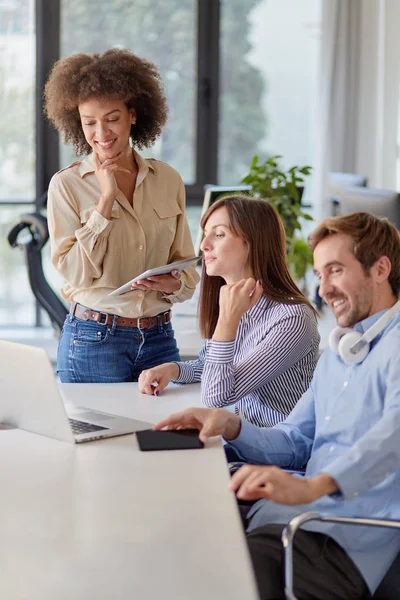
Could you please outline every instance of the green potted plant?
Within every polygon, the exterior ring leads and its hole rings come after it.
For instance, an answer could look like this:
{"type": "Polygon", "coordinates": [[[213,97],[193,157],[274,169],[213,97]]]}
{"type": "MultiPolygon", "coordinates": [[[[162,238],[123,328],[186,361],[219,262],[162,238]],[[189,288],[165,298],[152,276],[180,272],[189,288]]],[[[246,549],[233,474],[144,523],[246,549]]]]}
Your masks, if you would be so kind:
{"type": "Polygon", "coordinates": [[[305,177],[310,174],[312,167],[308,166],[300,167],[294,166],[285,171],[280,168],[278,161],[282,158],[279,154],[263,161],[259,161],[258,155],[253,157],[248,174],[242,178],[241,182],[250,186],[250,194],[256,197],[265,199],[275,207],[282,219],[286,233],[288,262],[293,275],[297,280],[302,280],[302,288],[305,284],[304,279],[308,268],[312,263],[312,254],[305,239],[300,235],[302,228],[301,219],[312,220],[311,216],[303,210],[301,202],[305,177]]]}

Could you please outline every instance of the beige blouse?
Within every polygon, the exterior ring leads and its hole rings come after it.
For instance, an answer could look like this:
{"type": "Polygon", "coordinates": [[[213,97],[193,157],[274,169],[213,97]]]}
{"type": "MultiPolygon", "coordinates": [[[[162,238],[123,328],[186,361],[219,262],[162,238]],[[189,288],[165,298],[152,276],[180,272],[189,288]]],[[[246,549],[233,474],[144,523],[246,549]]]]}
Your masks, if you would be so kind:
{"type": "Polygon", "coordinates": [[[66,282],[60,293],[69,302],[78,302],[93,309],[126,317],[153,316],[170,308],[172,303],[185,301],[192,296],[199,277],[194,267],[183,270],[180,289],[173,294],[151,291],[134,290],[119,296],[107,296],[110,292],[148,269],[194,256],[194,251],[185,213],[185,190],[181,177],[171,166],[154,159],[144,159],[134,151],[138,172],[132,207],[122,192],[118,191],[112,210],[111,220],[107,220],[96,209],[101,193],[99,184],[94,173],[92,154],[80,162],[76,162],[54,175],[49,186],[47,211],[53,264],[66,282]]]}

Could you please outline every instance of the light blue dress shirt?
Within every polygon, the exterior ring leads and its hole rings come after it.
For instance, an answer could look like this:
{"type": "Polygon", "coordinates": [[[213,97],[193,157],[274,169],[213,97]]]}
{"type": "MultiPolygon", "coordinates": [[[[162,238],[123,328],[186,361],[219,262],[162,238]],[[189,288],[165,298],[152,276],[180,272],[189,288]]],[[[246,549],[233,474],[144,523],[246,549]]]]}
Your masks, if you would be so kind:
{"type": "MultiPolygon", "coordinates": [[[[329,349],[324,352],[319,361],[310,387],[284,422],[269,429],[255,427],[243,420],[240,434],[231,444],[248,462],[259,464],[273,464],[296,470],[307,464],[305,476],[310,478],[323,471],[336,479],[341,493],[325,496],[310,504],[294,506],[282,505],[265,500],[258,501],[251,509],[249,530],[270,523],[286,523],[297,514],[311,510],[334,516],[368,517],[400,520],[400,313],[397,313],[382,332],[372,341],[369,354],[361,364],[346,365],[340,357],[329,349]]],[[[375,590],[400,548],[400,535],[398,531],[371,527],[355,527],[324,523],[310,523],[304,528],[322,532],[332,537],[343,547],[359,569],[371,591],[375,590]]],[[[385,311],[381,311],[354,326],[357,331],[365,332],[385,311]]]]}

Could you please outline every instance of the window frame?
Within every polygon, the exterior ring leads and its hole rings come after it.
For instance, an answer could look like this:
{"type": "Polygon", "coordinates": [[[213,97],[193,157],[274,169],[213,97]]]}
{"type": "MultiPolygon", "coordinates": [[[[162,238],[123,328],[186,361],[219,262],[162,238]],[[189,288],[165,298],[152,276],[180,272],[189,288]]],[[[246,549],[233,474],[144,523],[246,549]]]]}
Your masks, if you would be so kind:
{"type": "MultiPolygon", "coordinates": [[[[203,190],[205,183],[217,183],[219,67],[220,0],[197,0],[197,87],[195,183],[186,185],[187,204],[201,206],[203,199],[203,190]]],[[[60,169],[59,137],[57,132],[52,128],[43,115],[43,89],[52,66],[60,58],[60,0],[35,0],[36,48],[35,101],[35,112],[36,140],[35,145],[36,159],[35,178],[35,201],[18,198],[12,201],[0,199],[0,205],[33,204],[36,209],[40,209],[40,198],[47,189],[51,176],[60,169]]]]}
{"type": "MultiPolygon", "coordinates": [[[[196,144],[195,183],[186,185],[187,205],[194,206],[202,206],[205,184],[217,183],[219,76],[220,12],[220,0],[197,0],[197,69],[196,144]]],[[[51,178],[60,168],[59,135],[48,122],[43,113],[43,90],[52,66],[60,57],[60,40],[61,36],[60,23],[60,0],[35,0],[35,43],[36,51],[35,84],[35,199],[17,198],[13,200],[0,200],[0,206],[32,205],[32,210],[39,211],[43,209],[41,199],[48,187],[51,178]]],[[[36,303],[36,326],[42,325],[40,306],[36,303]]]]}
{"type": "MultiPolygon", "coordinates": [[[[204,184],[217,183],[219,71],[220,0],[197,0],[197,83],[195,183],[186,185],[187,205],[202,205],[204,184]]],[[[35,178],[35,201],[18,198],[12,201],[0,199],[0,205],[33,204],[36,209],[40,209],[40,198],[47,189],[51,176],[60,169],[59,137],[57,132],[52,128],[43,115],[43,89],[52,66],[60,57],[60,0],[35,0],[36,59],[35,88],[35,112],[36,140],[35,145],[36,159],[35,178]]]]}

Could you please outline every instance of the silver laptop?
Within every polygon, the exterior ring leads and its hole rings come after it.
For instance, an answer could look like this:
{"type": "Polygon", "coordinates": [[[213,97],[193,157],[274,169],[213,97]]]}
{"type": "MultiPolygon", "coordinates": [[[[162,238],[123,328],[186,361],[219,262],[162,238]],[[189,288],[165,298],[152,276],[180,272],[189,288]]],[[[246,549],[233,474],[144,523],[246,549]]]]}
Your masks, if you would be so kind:
{"type": "Polygon", "coordinates": [[[0,341],[0,424],[21,429],[71,443],[78,443],[127,434],[153,427],[150,423],[130,419],[64,403],[46,352],[42,349],[6,341],[0,341]]]}

